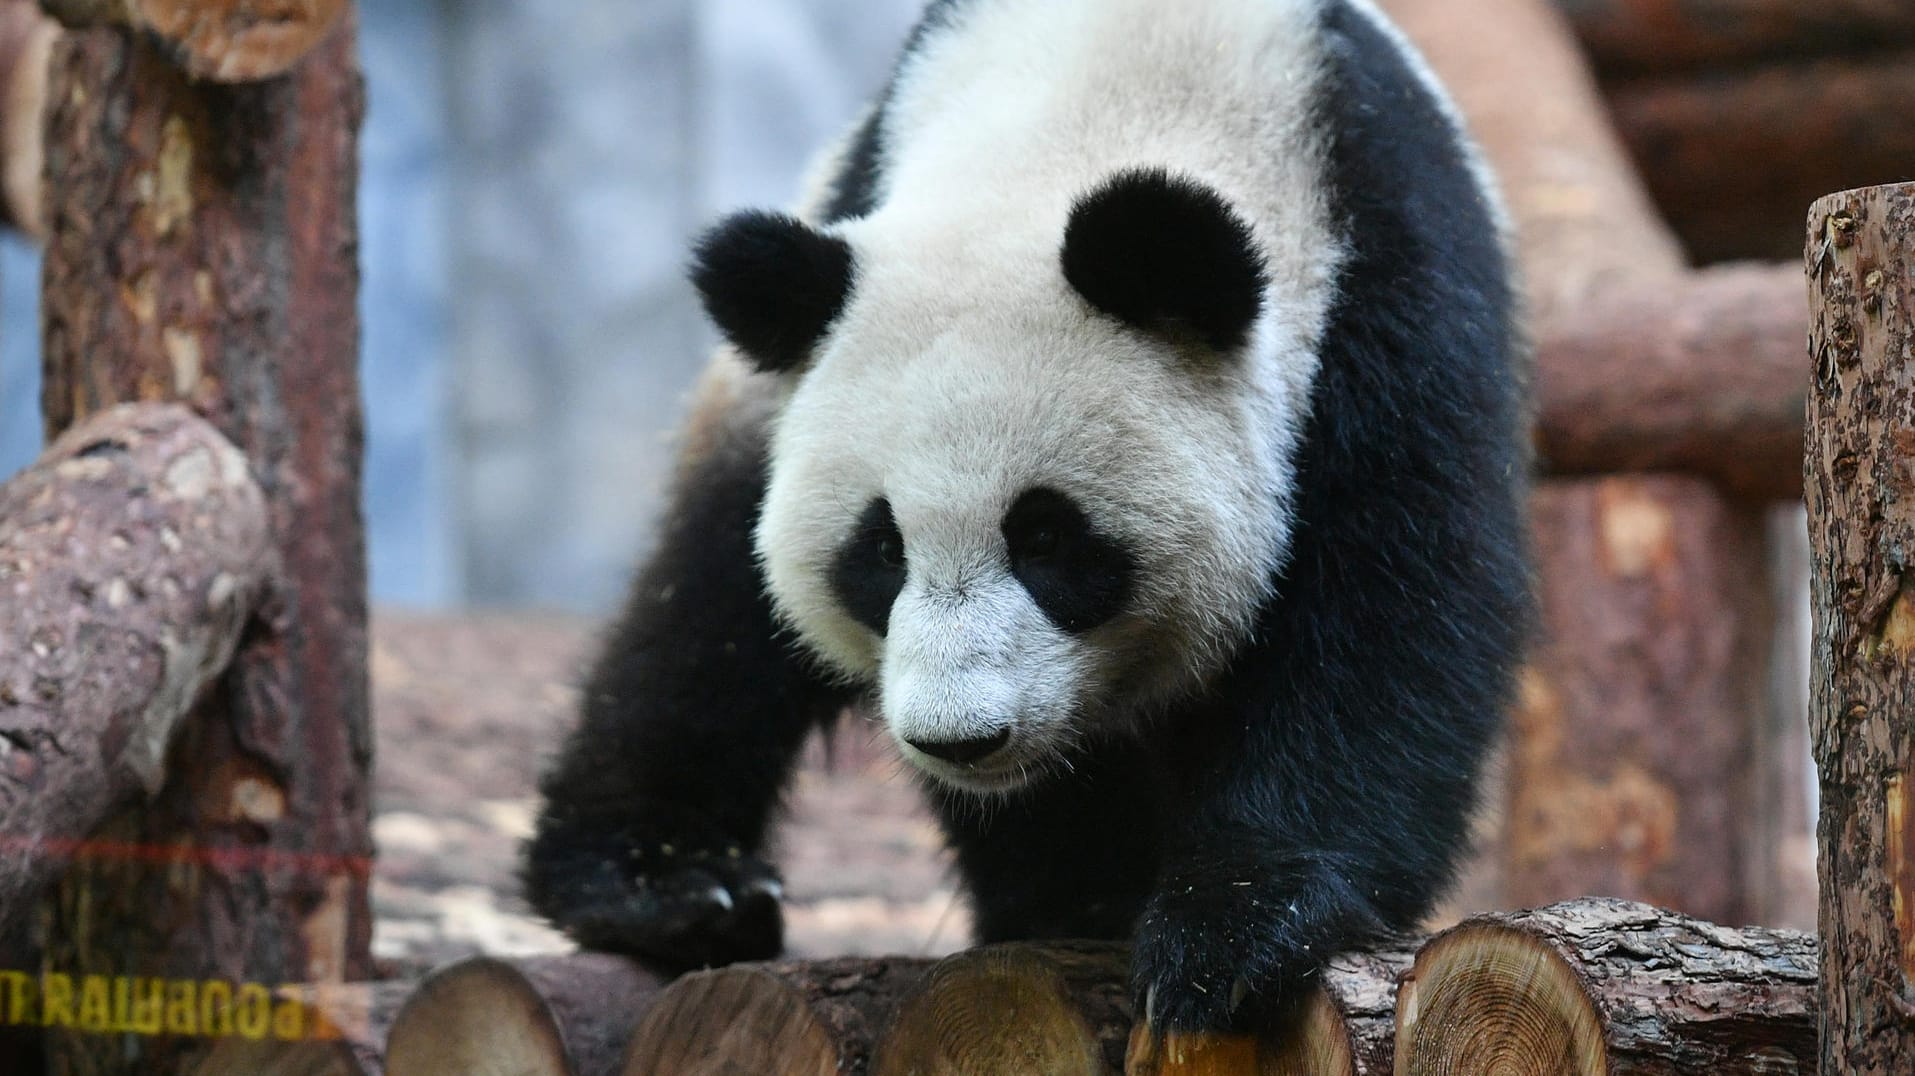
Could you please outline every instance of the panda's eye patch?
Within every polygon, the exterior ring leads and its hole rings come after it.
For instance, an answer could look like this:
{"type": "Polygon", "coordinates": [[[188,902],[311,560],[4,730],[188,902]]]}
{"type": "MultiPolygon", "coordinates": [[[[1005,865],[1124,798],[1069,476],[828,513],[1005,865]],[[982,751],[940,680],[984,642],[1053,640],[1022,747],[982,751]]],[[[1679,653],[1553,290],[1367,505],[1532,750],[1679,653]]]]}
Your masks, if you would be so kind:
{"type": "Polygon", "coordinates": [[[1128,597],[1133,568],[1130,554],[1114,540],[1098,532],[1080,506],[1064,493],[1038,486],[1021,494],[1004,516],[1002,528],[1012,572],[1046,616],[1065,631],[1075,633],[1089,630],[1120,612],[1128,597]]]}
{"type": "Polygon", "coordinates": [[[852,528],[851,537],[838,552],[830,572],[830,584],[838,599],[851,616],[880,635],[886,634],[890,610],[905,581],[905,542],[888,501],[880,496],[869,502],[852,528]]]}

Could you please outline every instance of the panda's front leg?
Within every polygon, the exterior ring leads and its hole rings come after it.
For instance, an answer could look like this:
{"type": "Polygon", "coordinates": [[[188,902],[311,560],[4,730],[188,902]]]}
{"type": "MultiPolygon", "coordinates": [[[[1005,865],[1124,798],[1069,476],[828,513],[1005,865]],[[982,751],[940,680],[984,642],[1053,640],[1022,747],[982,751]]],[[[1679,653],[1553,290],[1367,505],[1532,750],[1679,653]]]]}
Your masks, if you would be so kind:
{"type": "Polygon", "coordinates": [[[848,690],[826,683],[777,627],[753,556],[752,533],[763,497],[763,429],[706,422],[703,456],[686,462],[656,551],[639,576],[583,690],[581,722],[540,784],[545,800],[526,854],[524,885],[533,907],[587,948],[634,954],[673,971],[776,956],[783,947],[778,875],[761,851],[770,821],[806,733],[851,700],[848,690]]]}
{"type": "Polygon", "coordinates": [[[1464,710],[1455,700],[1422,696],[1405,682],[1351,675],[1331,684],[1280,661],[1246,664],[1263,688],[1238,683],[1193,715],[1180,730],[1182,761],[1160,875],[1137,925],[1132,972],[1138,1011],[1158,1031],[1272,1031],[1300,1010],[1324,964],[1339,954],[1414,928],[1446,885],[1465,846],[1478,769],[1493,725],[1493,695],[1464,710]]]}

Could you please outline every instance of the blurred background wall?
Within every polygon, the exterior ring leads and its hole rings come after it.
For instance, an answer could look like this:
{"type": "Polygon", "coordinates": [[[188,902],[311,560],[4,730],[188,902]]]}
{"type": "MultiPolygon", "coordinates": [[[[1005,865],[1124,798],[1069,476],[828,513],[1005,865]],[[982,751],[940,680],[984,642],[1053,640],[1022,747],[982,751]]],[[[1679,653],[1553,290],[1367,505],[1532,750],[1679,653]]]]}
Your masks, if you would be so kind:
{"type": "MultiPolygon", "coordinates": [[[[362,57],[369,89],[361,188],[363,371],[368,426],[367,501],[374,600],[411,606],[516,605],[603,612],[617,602],[659,502],[676,415],[711,342],[682,271],[689,240],[703,224],[732,207],[789,203],[809,153],[852,121],[883,80],[920,0],[443,0],[360,5],[362,57]]],[[[0,239],[0,476],[25,465],[38,451],[37,255],[15,238],[0,239]]]]}

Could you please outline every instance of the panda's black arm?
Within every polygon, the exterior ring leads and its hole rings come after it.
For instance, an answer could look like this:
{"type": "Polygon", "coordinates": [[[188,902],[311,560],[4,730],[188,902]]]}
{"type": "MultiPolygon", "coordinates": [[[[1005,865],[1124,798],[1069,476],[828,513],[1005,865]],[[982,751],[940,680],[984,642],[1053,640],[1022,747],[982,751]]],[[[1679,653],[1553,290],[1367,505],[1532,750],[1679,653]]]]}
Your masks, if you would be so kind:
{"type": "Polygon", "coordinates": [[[1300,542],[1284,594],[1266,616],[1259,644],[1237,662],[1217,692],[1176,732],[1180,793],[1174,796],[1162,875],[1140,921],[1135,964],[1139,999],[1152,1005],[1158,1026],[1212,1030],[1275,1015],[1297,1002],[1324,961],[1389,931],[1412,929],[1447,885],[1466,843],[1480,773],[1499,727],[1519,644],[1526,584],[1514,494],[1488,492],[1477,505],[1453,504],[1419,520],[1401,505],[1344,506],[1337,520],[1300,542]]]}
{"type": "Polygon", "coordinates": [[[580,722],[540,785],[545,801],[527,852],[525,882],[532,905],[587,947],[638,953],[671,965],[692,966],[774,956],[782,944],[775,873],[757,855],[805,734],[848,702],[851,693],[822,679],[777,628],[753,555],[752,533],[763,497],[765,440],[761,425],[731,423],[700,431],[701,446],[683,465],[656,550],[641,571],[585,685],[580,722]]]}

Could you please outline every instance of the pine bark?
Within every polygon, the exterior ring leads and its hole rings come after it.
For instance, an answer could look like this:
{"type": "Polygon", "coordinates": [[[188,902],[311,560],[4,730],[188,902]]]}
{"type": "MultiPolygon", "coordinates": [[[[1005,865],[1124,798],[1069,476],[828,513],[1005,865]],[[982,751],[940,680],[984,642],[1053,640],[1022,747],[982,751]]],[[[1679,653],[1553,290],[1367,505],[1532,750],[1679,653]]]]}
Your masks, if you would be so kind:
{"type": "Polygon", "coordinates": [[[0,487],[0,620],[10,644],[0,648],[0,935],[20,928],[43,888],[72,862],[113,852],[85,840],[109,812],[160,789],[174,732],[206,687],[222,674],[275,565],[264,499],[241,454],[217,431],[178,405],[125,405],[107,410],[68,431],[32,466],[0,487]]]}
{"type": "Polygon", "coordinates": [[[1806,254],[1813,325],[1809,346],[1813,370],[1805,480],[1811,547],[1812,640],[1811,735],[1820,786],[1819,861],[1822,1003],[1821,1071],[1864,1074],[1915,1071],[1915,824],[1911,824],[1909,777],[1915,766],[1909,716],[1915,705],[1915,590],[1907,575],[1915,543],[1915,354],[1915,184],[1830,194],[1811,207],[1806,254]]]}
{"type": "Polygon", "coordinates": [[[1668,1076],[1794,1072],[1809,1069],[1815,1049],[1816,951],[1814,937],[1795,931],[1723,927],[1627,901],[1587,898],[1534,910],[1473,918],[1431,939],[1421,950],[1399,993],[1396,1070],[1398,1076],[1443,1076],[1493,1072],[1510,1076],[1668,1076]]]}
{"type": "MultiPolygon", "coordinates": [[[[274,543],[284,570],[235,658],[233,672],[182,731],[178,766],[156,800],[109,822],[95,837],[138,848],[182,846],[209,852],[190,864],[158,866],[138,858],[86,864],[68,877],[46,911],[53,932],[46,963],[57,971],[255,982],[325,982],[369,978],[367,783],[371,740],[367,714],[364,547],[358,488],[362,437],[356,376],[355,139],[364,99],[346,26],[287,78],[239,87],[192,80],[146,41],[109,29],[64,34],[52,61],[48,142],[49,238],[44,259],[44,411],[50,435],[118,401],[176,399],[190,404],[245,452],[266,497],[274,543]]],[[[66,1072],[164,1071],[196,1047],[187,1041],[55,1034],[66,1072]]]]}
{"type": "Polygon", "coordinates": [[[119,26],[135,32],[155,44],[186,72],[197,78],[222,82],[256,81],[282,75],[317,48],[340,23],[349,0],[39,0],[47,12],[72,28],[119,26]]]}

